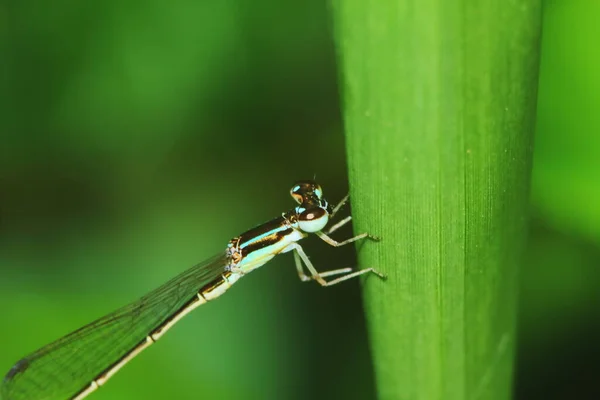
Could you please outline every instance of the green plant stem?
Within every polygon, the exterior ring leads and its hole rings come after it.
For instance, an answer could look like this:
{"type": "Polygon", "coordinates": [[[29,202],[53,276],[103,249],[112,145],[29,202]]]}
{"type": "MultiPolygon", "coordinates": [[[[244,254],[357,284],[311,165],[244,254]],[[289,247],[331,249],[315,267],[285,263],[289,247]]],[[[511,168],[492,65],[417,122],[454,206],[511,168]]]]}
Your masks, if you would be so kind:
{"type": "Polygon", "coordinates": [[[361,246],[359,255],[362,267],[375,266],[390,276],[386,283],[369,277],[365,285],[365,302],[379,398],[408,400],[465,399],[510,399],[512,387],[519,265],[526,236],[529,183],[536,102],[541,14],[541,0],[490,1],[404,0],[337,0],[332,7],[341,76],[351,191],[356,232],[366,231],[383,237],[380,243],[361,246]]]}

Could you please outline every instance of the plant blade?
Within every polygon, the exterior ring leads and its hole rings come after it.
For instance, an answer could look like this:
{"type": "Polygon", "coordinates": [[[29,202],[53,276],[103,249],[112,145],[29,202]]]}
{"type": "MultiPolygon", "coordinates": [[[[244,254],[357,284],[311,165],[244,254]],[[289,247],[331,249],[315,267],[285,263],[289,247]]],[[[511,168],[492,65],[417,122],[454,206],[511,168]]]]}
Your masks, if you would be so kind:
{"type": "Polygon", "coordinates": [[[365,231],[384,237],[380,244],[362,247],[360,254],[361,265],[378,267],[390,276],[386,283],[370,279],[366,286],[365,300],[379,399],[509,399],[511,395],[519,263],[526,235],[529,182],[536,102],[541,10],[540,1],[449,2],[442,0],[419,2],[341,0],[334,3],[334,22],[340,64],[351,191],[357,233],[365,231]]]}

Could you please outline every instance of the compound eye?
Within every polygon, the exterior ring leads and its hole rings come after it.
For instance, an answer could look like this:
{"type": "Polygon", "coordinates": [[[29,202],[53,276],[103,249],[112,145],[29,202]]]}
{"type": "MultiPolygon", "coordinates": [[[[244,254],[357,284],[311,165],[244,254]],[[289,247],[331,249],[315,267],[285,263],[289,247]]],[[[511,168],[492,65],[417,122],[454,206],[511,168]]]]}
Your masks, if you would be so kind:
{"type": "Polygon", "coordinates": [[[329,215],[325,209],[318,207],[314,207],[316,208],[306,209],[299,214],[298,219],[299,227],[302,231],[310,233],[319,231],[323,229],[327,224],[329,215]]]}
{"type": "Polygon", "coordinates": [[[290,191],[291,195],[298,204],[302,204],[306,201],[322,200],[322,190],[320,185],[313,181],[308,180],[306,181],[301,181],[295,184],[290,191]]]}
{"type": "Polygon", "coordinates": [[[323,194],[321,186],[319,184],[315,183],[314,185],[313,192],[316,197],[320,200],[322,199],[323,194]]]}
{"type": "Polygon", "coordinates": [[[302,187],[299,185],[295,185],[290,191],[290,193],[292,197],[298,204],[302,204],[303,200],[303,194],[302,187]]]}

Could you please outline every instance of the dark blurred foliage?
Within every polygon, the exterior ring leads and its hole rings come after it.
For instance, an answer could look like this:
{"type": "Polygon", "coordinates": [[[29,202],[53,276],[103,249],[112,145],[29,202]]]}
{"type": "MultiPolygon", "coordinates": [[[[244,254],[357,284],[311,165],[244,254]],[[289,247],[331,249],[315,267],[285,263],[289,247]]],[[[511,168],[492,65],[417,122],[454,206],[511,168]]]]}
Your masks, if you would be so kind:
{"type": "Polygon", "coordinates": [[[600,3],[586,0],[550,0],[545,2],[537,128],[535,143],[532,188],[532,225],[529,245],[523,271],[520,318],[521,338],[518,351],[517,398],[528,399],[593,399],[600,398],[600,340],[600,200],[600,52],[596,43],[600,37],[600,3]]]}
{"type": "MultiPolygon", "coordinates": [[[[230,237],[293,206],[287,192],[294,180],[316,176],[333,202],[347,192],[344,146],[329,11],[320,0],[284,3],[269,0],[86,2],[63,0],[48,2],[10,0],[0,4],[1,93],[0,192],[0,306],[2,311],[0,367],[3,371],[28,352],[133,299],[187,267],[221,250],[230,237]]],[[[595,398],[598,394],[600,313],[600,117],[600,54],[598,50],[600,2],[555,0],[546,3],[532,200],[532,231],[524,269],[516,393],[519,399],[595,398]]],[[[249,277],[220,300],[187,317],[157,345],[134,361],[93,398],[102,399],[164,398],[298,399],[313,398],[373,399],[374,385],[357,281],[328,289],[298,282],[291,257],[283,256],[249,277]]],[[[355,264],[351,250],[332,249],[317,240],[307,240],[306,247],[321,270],[355,264]]]]}

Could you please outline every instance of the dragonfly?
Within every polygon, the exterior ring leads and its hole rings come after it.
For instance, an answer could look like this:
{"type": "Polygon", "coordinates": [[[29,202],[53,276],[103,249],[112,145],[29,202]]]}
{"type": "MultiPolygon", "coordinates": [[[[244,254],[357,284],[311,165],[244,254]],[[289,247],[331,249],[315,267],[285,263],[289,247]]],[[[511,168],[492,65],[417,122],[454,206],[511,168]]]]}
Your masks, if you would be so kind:
{"type": "Polygon", "coordinates": [[[126,364],[159,339],[182,318],[196,308],[221,296],[241,278],[260,267],[280,253],[293,252],[298,275],[301,281],[315,281],[323,286],[330,286],[369,273],[386,280],[385,275],[372,268],[359,269],[343,268],[322,272],[318,272],[298,242],[312,233],[331,246],[339,247],[367,238],[374,240],[380,239],[367,233],[362,233],[342,241],[335,241],[330,234],[350,222],[352,217],[348,216],[324,230],[330,221],[349,199],[348,194],[333,209],[325,199],[321,186],[312,179],[296,182],[289,192],[297,203],[296,207],[265,223],[249,230],[230,240],[225,251],[188,269],[139,299],[43,347],[17,362],[6,375],[0,387],[1,400],[82,400],[102,386],[126,364]]]}

